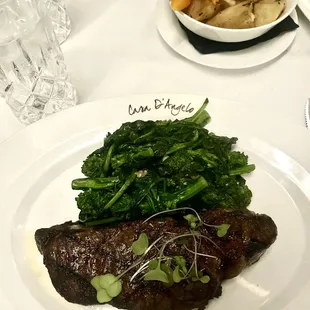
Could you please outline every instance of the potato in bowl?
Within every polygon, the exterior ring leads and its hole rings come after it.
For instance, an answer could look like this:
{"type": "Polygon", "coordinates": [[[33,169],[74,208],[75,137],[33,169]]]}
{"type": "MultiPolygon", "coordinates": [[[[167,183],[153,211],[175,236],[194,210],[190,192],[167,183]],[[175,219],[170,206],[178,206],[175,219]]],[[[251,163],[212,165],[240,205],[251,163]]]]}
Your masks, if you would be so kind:
{"type": "Polygon", "coordinates": [[[187,28],[198,35],[208,39],[224,42],[238,42],[250,40],[260,36],[268,31],[292,13],[297,4],[298,0],[171,0],[171,7],[182,24],[187,28]]]}

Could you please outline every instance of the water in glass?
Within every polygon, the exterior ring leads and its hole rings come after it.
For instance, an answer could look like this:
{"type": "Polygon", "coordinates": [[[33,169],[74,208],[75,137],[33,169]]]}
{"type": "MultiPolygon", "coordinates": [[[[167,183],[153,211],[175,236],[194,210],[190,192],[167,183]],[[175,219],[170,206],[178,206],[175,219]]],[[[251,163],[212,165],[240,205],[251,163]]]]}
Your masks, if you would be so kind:
{"type": "Polygon", "coordinates": [[[32,0],[0,0],[0,93],[5,97],[6,101],[20,121],[25,124],[30,124],[48,115],[63,109],[76,105],[77,101],[76,91],[73,85],[69,82],[66,67],[60,47],[53,31],[51,23],[49,19],[46,15],[46,6],[44,1],[32,0]]]}

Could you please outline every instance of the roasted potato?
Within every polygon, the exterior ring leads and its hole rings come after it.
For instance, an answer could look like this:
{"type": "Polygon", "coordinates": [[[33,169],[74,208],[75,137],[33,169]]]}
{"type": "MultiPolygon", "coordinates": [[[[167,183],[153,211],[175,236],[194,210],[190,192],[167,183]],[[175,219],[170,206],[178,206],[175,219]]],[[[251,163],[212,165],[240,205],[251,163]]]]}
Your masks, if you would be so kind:
{"type": "Polygon", "coordinates": [[[198,21],[203,21],[207,19],[211,18],[218,13],[221,9],[221,7],[220,0],[192,0],[190,6],[185,9],[184,12],[193,18],[198,21]]]}
{"type": "Polygon", "coordinates": [[[272,22],[276,20],[277,20],[284,10],[286,5],[286,1],[284,0],[262,0],[255,4],[254,9],[255,21],[255,25],[256,27],[271,23],[272,22]]]}
{"type": "Polygon", "coordinates": [[[220,0],[222,8],[222,10],[229,7],[233,6],[237,4],[237,1],[235,0],[220,0]]]}
{"type": "Polygon", "coordinates": [[[238,29],[252,28],[255,27],[254,5],[254,0],[247,0],[239,3],[233,6],[227,8],[220,12],[206,23],[210,25],[223,28],[238,29]]]}

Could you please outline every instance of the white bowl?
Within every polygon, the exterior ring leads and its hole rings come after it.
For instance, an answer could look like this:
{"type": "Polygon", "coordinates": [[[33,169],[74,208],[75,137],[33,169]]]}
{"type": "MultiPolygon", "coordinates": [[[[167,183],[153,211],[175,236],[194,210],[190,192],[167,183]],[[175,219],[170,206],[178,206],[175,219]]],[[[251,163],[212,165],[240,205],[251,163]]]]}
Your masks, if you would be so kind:
{"type": "Polygon", "coordinates": [[[211,40],[223,42],[240,42],[250,40],[258,37],[262,35],[267,32],[291,14],[297,5],[299,0],[286,0],[286,7],[284,11],[280,17],[275,21],[269,24],[253,28],[245,29],[231,29],[221,28],[213,26],[208,25],[198,21],[192,18],[181,11],[174,11],[177,17],[182,24],[187,28],[196,34],[200,36],[211,40]]]}

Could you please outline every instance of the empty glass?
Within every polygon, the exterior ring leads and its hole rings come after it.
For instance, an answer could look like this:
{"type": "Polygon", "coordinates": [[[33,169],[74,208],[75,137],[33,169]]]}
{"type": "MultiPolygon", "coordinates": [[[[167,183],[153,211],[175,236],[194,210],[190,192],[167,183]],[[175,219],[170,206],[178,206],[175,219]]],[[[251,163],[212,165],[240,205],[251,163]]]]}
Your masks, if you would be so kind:
{"type": "Polygon", "coordinates": [[[20,121],[25,124],[30,124],[48,115],[63,109],[76,105],[77,101],[77,97],[75,88],[68,80],[67,70],[64,61],[62,53],[52,28],[50,20],[46,14],[46,5],[44,1],[38,0],[0,0],[0,92],[5,97],[6,101],[20,121]]]}
{"type": "Polygon", "coordinates": [[[66,9],[66,5],[64,0],[45,0],[47,5],[48,14],[52,21],[53,26],[56,37],[59,43],[60,44],[64,42],[67,38],[69,35],[71,31],[71,23],[68,15],[66,9]]]}

